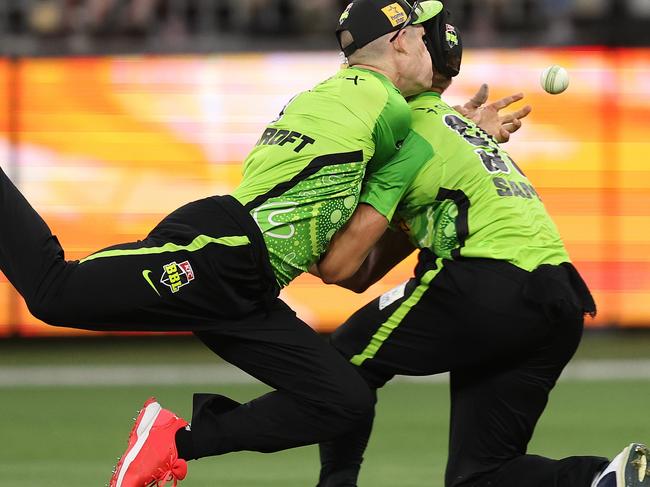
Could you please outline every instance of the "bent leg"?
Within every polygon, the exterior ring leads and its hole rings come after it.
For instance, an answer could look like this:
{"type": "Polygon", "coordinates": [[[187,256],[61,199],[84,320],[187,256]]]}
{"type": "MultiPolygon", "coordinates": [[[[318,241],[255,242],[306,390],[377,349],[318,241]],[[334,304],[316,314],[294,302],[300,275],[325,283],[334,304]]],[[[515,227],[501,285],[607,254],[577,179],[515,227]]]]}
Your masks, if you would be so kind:
{"type": "Polygon", "coordinates": [[[230,404],[220,395],[201,395],[195,403],[192,420],[192,438],[194,457],[198,458],[244,450],[271,452],[325,441],[348,432],[362,418],[371,413],[374,399],[363,379],[327,342],[304,323],[279,299],[276,307],[265,316],[235,321],[229,326],[222,326],[218,332],[201,332],[196,335],[212,350],[223,358],[276,390],[242,405],[230,404]]]}
{"type": "MultiPolygon", "coordinates": [[[[582,313],[575,308],[557,311],[554,303],[551,315],[564,310],[570,318],[553,324],[537,304],[529,304],[524,293],[530,274],[507,264],[489,261],[445,262],[443,269],[438,261],[421,260],[418,277],[369,304],[356,314],[333,335],[333,343],[345,357],[358,365],[363,375],[372,387],[380,387],[394,374],[425,375],[452,370],[452,408],[450,450],[446,486],[499,485],[492,475],[504,467],[503,485],[535,485],[515,474],[517,461],[541,472],[535,479],[554,474],[549,466],[552,461],[524,455],[536,423],[546,406],[548,394],[578,345],[582,329],[582,313]],[[513,461],[511,471],[505,467],[513,461]]],[[[568,472],[567,482],[572,482],[582,475],[591,478],[603,466],[604,458],[583,457],[552,464],[558,471],[568,472]]],[[[323,467],[322,476],[337,469],[323,467]]]]}
{"type": "MultiPolygon", "coordinates": [[[[374,391],[384,385],[396,374],[415,375],[429,375],[445,370],[450,359],[449,337],[445,323],[451,322],[434,301],[437,291],[430,288],[438,284],[426,278],[416,278],[366,305],[354,314],[332,335],[331,343],[347,359],[355,363],[359,372],[374,391]]],[[[320,454],[321,466],[318,487],[356,487],[364,453],[373,427],[374,413],[357,423],[356,427],[345,435],[320,444],[320,454]]]]}
{"type": "Polygon", "coordinates": [[[552,331],[548,343],[514,366],[479,369],[454,370],[451,374],[451,402],[450,453],[447,468],[445,486],[450,487],[488,486],[511,487],[590,487],[594,477],[608,462],[605,458],[586,456],[555,460],[525,453],[536,424],[546,406],[549,394],[562,370],[573,354],[580,339],[582,319],[560,324],[552,331]]]}

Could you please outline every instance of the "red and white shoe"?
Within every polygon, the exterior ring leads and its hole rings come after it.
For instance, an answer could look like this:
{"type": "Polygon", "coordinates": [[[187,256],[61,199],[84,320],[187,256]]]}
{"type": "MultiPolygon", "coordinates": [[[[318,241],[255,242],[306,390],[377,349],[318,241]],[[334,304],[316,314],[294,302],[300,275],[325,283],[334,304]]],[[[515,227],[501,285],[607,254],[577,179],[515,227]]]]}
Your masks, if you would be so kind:
{"type": "Polygon", "coordinates": [[[187,473],[187,464],[185,460],[178,458],[175,440],[175,434],[181,428],[185,427],[189,423],[170,411],[162,408],[155,398],[150,398],[145,403],[138,415],[129,437],[127,449],[120,459],[109,482],[109,487],[164,487],[168,482],[172,481],[175,487],[178,481],[184,479],[187,473]]]}

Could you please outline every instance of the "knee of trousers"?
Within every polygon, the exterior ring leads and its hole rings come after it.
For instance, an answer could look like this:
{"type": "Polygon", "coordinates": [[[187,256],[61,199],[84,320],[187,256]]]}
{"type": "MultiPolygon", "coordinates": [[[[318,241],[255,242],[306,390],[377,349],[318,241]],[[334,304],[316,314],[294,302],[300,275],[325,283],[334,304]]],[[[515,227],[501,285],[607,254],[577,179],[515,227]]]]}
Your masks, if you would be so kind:
{"type": "Polygon", "coordinates": [[[445,477],[445,487],[477,487],[485,485],[491,485],[490,479],[491,481],[494,473],[473,472],[475,473],[468,472],[464,472],[464,475],[457,471],[456,471],[448,465],[445,477]]]}
{"type": "Polygon", "coordinates": [[[550,335],[550,343],[549,347],[551,352],[561,360],[565,364],[571,359],[581,340],[584,326],[583,320],[565,320],[555,324],[550,335]]]}
{"type": "Polygon", "coordinates": [[[355,424],[362,419],[373,412],[376,397],[372,390],[366,384],[359,376],[358,381],[347,381],[347,386],[341,389],[339,393],[335,399],[327,403],[326,407],[331,415],[336,418],[338,424],[343,430],[347,430],[350,426],[355,424]]]}
{"type": "Polygon", "coordinates": [[[474,487],[476,479],[467,480],[465,479],[458,480],[460,479],[446,479],[445,483],[445,487],[474,487]]]}
{"type": "Polygon", "coordinates": [[[59,303],[54,299],[46,299],[32,296],[30,297],[25,297],[26,304],[31,314],[36,318],[52,326],[68,326],[69,319],[66,319],[66,315],[65,311],[59,303]]]}

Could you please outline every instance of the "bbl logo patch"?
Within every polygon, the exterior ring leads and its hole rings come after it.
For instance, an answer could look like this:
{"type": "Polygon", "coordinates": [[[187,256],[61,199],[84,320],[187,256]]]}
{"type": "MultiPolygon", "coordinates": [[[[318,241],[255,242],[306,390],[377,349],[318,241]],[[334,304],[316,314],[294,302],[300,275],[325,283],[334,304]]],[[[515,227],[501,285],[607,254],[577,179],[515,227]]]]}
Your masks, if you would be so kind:
{"type": "Polygon", "coordinates": [[[458,45],[459,44],[457,31],[456,31],[455,27],[449,24],[446,24],[446,40],[450,48],[452,48],[458,45]]]}
{"type": "Polygon", "coordinates": [[[342,25],[349,16],[350,11],[353,5],[353,3],[350,3],[345,10],[341,15],[339,21],[340,25],[342,25]]]}
{"type": "Polygon", "coordinates": [[[172,294],[178,292],[180,288],[188,284],[195,279],[194,272],[188,260],[180,263],[173,262],[163,266],[164,271],[161,277],[160,282],[171,289],[172,294]]]}
{"type": "Polygon", "coordinates": [[[407,16],[402,6],[398,3],[393,3],[381,9],[391,23],[393,27],[395,27],[406,22],[407,16]]]}

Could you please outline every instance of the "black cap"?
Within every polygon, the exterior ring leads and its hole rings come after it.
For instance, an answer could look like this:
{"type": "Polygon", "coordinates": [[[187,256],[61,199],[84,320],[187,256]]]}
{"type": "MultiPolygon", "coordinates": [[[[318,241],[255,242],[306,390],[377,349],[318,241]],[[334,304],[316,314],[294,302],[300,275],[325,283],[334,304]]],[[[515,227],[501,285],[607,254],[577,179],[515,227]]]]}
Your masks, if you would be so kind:
{"type": "Polygon", "coordinates": [[[423,24],[427,38],[427,47],[430,53],[432,59],[433,65],[439,73],[450,78],[457,76],[459,74],[462,60],[463,50],[462,39],[460,33],[456,27],[450,23],[450,15],[448,11],[444,10],[432,19],[423,24]]]}
{"type": "Polygon", "coordinates": [[[341,47],[346,56],[350,56],[353,52],[388,33],[402,29],[408,25],[419,24],[434,17],[443,10],[442,2],[431,0],[419,2],[414,1],[412,5],[404,0],[353,0],[344,11],[339,20],[339,26],[336,32],[341,46],[340,35],[342,31],[349,31],[353,38],[353,43],[345,48],[341,47]]]}

